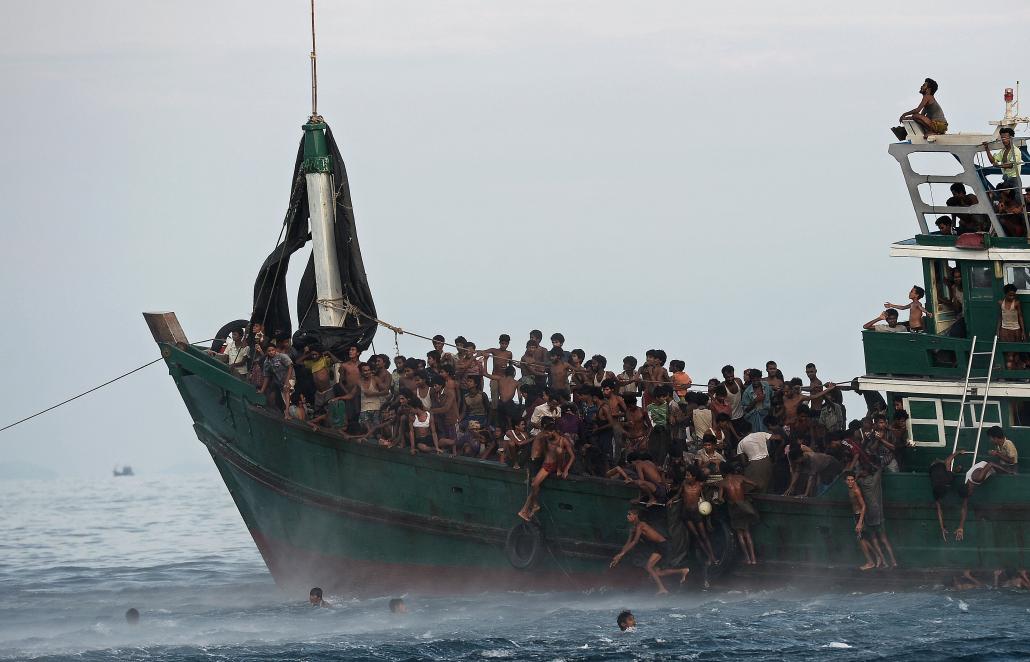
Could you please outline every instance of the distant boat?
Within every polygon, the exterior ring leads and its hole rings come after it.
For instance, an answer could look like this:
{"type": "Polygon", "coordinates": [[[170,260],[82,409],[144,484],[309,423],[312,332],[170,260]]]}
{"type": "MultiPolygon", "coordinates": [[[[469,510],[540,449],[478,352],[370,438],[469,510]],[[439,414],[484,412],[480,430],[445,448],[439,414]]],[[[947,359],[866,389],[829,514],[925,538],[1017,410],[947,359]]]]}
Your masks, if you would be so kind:
{"type": "Polygon", "coordinates": [[[113,474],[115,477],[122,476],[133,476],[134,474],[132,467],[127,464],[120,469],[117,468],[117,465],[113,470],[113,474]]]}

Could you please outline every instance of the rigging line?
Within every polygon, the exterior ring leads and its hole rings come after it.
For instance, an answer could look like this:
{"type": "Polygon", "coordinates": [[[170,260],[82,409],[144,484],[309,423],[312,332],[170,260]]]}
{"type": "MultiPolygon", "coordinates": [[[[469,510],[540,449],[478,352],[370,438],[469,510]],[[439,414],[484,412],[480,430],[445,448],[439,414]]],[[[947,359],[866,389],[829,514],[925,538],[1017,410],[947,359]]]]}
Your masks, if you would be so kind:
{"type": "MultiPolygon", "coordinates": [[[[435,342],[431,337],[407,330],[384,321],[376,317],[367,314],[344,298],[341,299],[319,299],[318,304],[343,311],[348,314],[363,317],[394,332],[395,336],[405,334],[429,341],[435,342]],[[343,300],[343,304],[335,302],[343,300]]],[[[513,358],[508,361],[515,366],[547,367],[549,364],[544,364],[518,360],[513,358]]],[[[833,381],[839,390],[851,390],[846,385],[851,383],[856,378],[846,381],[833,381]]],[[[707,384],[693,383],[686,389],[707,389],[707,384]]],[[[653,380],[641,379],[641,383],[669,384],[668,382],[653,380]]],[[[443,341],[443,345],[459,349],[456,345],[443,341]]],[[[810,390],[810,387],[804,387],[803,390],[810,390]]]]}
{"type": "Polygon", "coordinates": [[[0,429],[0,433],[36,417],[49,412],[93,392],[131,375],[151,365],[163,360],[163,357],[159,357],[135,368],[110,380],[81,393],[24,418],[9,424],[0,429]]]}
{"type": "MultiPolygon", "coordinates": [[[[8,425],[0,429],[0,433],[36,417],[62,406],[120,380],[162,360],[165,357],[160,357],[142,365],[99,385],[47,408],[8,425]]],[[[216,339],[212,338],[207,340],[197,341],[190,343],[191,346],[201,345],[211,342],[216,339]]]]}

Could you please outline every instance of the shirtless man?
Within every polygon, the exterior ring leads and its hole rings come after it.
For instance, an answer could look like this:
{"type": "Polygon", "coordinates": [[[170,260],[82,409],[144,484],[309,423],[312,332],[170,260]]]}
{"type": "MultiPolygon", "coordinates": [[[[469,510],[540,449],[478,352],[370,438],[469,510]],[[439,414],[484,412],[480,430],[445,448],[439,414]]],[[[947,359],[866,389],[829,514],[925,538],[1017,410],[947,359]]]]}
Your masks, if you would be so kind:
{"type": "Polygon", "coordinates": [[[470,342],[465,342],[459,350],[455,365],[455,377],[459,384],[463,383],[465,378],[469,376],[480,376],[483,372],[479,357],[477,356],[474,343],[470,342]]]}
{"type": "Polygon", "coordinates": [[[625,422],[623,426],[626,449],[632,451],[646,450],[646,443],[649,433],[650,420],[644,409],[637,406],[637,402],[635,396],[623,396],[625,408],[625,422]]]}
{"type": "Polygon", "coordinates": [[[433,382],[431,389],[431,398],[432,406],[430,410],[437,428],[439,446],[444,447],[448,446],[452,448],[452,454],[456,454],[455,442],[457,438],[457,426],[459,415],[457,401],[452,390],[446,387],[446,383],[443,379],[437,378],[433,382]]]}
{"type": "MultiPolygon", "coordinates": [[[[981,485],[998,471],[1010,474],[1015,472],[1010,469],[993,462],[984,460],[976,463],[966,472],[963,485],[959,489],[959,493],[963,500],[960,516],[959,526],[955,531],[955,541],[960,542],[964,539],[964,525],[966,520],[969,500],[976,488],[981,485]]],[[[956,454],[967,454],[969,451],[960,451],[956,454]]]]}
{"type": "Polygon", "coordinates": [[[920,300],[925,296],[925,289],[915,284],[910,290],[908,297],[910,302],[904,305],[900,304],[893,304],[889,302],[884,303],[884,309],[909,310],[909,320],[907,325],[910,333],[920,333],[925,331],[923,317],[934,317],[929,311],[924,308],[920,300]]]}
{"type": "MultiPolygon", "coordinates": [[[[514,367],[508,362],[499,376],[492,372],[485,375],[490,381],[490,389],[496,415],[498,430],[511,430],[512,421],[518,417],[518,406],[514,401],[519,385],[515,377],[516,372],[514,367]]],[[[495,358],[495,367],[497,362],[495,358]]]]}
{"type": "Polygon", "coordinates": [[[616,567],[626,554],[636,546],[642,537],[650,553],[645,567],[646,571],[654,581],[658,588],[657,595],[669,594],[662,580],[661,577],[669,575],[680,575],[680,585],[685,582],[689,573],[689,568],[671,568],[658,570],[657,566],[662,560],[671,558],[671,553],[666,538],[651,526],[639,519],[639,511],[631,509],[627,514],[626,518],[632,527],[630,534],[625,545],[615,556],[610,564],[610,568],[616,567]]]}
{"type": "Polygon", "coordinates": [[[432,340],[434,351],[438,352],[438,361],[439,365],[449,364],[453,366],[455,362],[455,356],[445,350],[446,342],[444,336],[437,334],[432,340]]]}
{"type": "MultiPolygon", "coordinates": [[[[477,351],[476,354],[483,359],[484,369],[488,360],[493,359],[489,371],[484,370],[483,374],[490,379],[490,395],[492,403],[499,403],[498,379],[503,377],[513,358],[513,354],[508,348],[510,344],[510,336],[506,334],[501,334],[498,339],[498,347],[477,351]]],[[[498,417],[501,415],[498,409],[498,417]]]]}
{"type": "Polygon", "coordinates": [[[848,473],[846,477],[846,483],[853,512],[856,520],[855,531],[859,547],[866,560],[866,564],[860,567],[860,570],[867,571],[885,564],[881,556],[874,562],[864,529],[864,525],[866,510],[866,504],[860,488],[856,482],[854,474],[848,473]]]}
{"type": "Polygon", "coordinates": [[[728,504],[731,525],[737,535],[738,541],[745,555],[745,563],[754,566],[757,562],[750,530],[750,526],[758,521],[758,516],[757,512],[746,495],[746,488],[754,489],[758,486],[752,481],[736,473],[730,465],[726,465],[723,470],[723,479],[719,484],[719,495],[722,501],[728,504]]]}
{"type": "Polygon", "coordinates": [[[806,375],[809,380],[809,394],[820,396],[813,399],[810,406],[813,414],[813,418],[818,418],[818,414],[821,410],[823,400],[822,393],[824,387],[823,383],[817,374],[817,366],[813,363],[808,363],[805,368],[806,375]]]}
{"type": "Polygon", "coordinates": [[[598,447],[604,452],[610,463],[618,460],[615,442],[615,433],[622,433],[622,421],[625,417],[626,409],[625,401],[616,392],[618,384],[614,379],[605,379],[601,386],[602,400],[596,417],[597,423],[594,429],[598,447]]]}
{"type": "Polygon", "coordinates": [[[543,381],[547,373],[547,350],[540,346],[543,334],[538,330],[532,330],[526,345],[525,352],[520,360],[520,366],[522,373],[521,384],[544,386],[543,381]]]}
{"type": "Polygon", "coordinates": [[[543,445],[543,464],[531,482],[531,490],[522,509],[518,512],[518,516],[529,522],[539,509],[538,499],[542,484],[549,476],[554,475],[560,478],[567,478],[575,457],[575,451],[570,441],[555,430],[555,418],[545,417],[541,423],[542,431],[534,441],[534,451],[543,445]]]}
{"type": "Polygon", "coordinates": [[[565,395],[567,400],[570,396],[569,378],[574,370],[573,366],[566,362],[563,357],[563,351],[558,347],[554,347],[548,354],[550,362],[547,367],[548,371],[548,385],[556,395],[565,395]]]}
{"type": "Polygon", "coordinates": [[[672,385],[672,379],[664,365],[667,359],[666,353],[662,350],[651,349],[645,353],[645,364],[640,372],[644,394],[642,405],[645,409],[654,399],[654,392],[657,387],[664,385],[672,385]]]}
{"type": "Polygon", "coordinates": [[[347,403],[347,417],[349,422],[356,422],[359,414],[360,391],[358,391],[360,379],[360,351],[356,345],[351,345],[346,348],[346,356],[344,360],[337,363],[338,373],[338,382],[346,393],[351,393],[353,387],[354,391],[347,403]]]}
{"type": "Polygon", "coordinates": [[[818,394],[802,395],[801,391],[802,381],[798,378],[793,378],[784,388],[783,402],[784,410],[784,427],[790,427],[796,424],[798,408],[800,404],[818,399],[824,396],[827,392],[836,388],[836,385],[831,382],[827,382],[824,389],[818,394]]]}
{"type": "Polygon", "coordinates": [[[714,552],[707,534],[707,528],[698,507],[700,502],[704,483],[704,475],[692,464],[687,470],[681,489],[681,494],[683,506],[683,518],[691,535],[696,539],[708,558],[707,564],[718,564],[714,552]]]}

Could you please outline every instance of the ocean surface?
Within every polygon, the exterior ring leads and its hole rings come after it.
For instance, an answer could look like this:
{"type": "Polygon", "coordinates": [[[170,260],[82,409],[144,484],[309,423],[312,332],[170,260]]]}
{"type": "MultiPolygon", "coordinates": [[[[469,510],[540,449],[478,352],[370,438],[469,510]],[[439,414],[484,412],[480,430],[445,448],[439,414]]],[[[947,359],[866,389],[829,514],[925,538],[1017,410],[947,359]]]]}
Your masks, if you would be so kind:
{"type": "Polygon", "coordinates": [[[1008,590],[948,591],[940,589],[909,593],[822,593],[815,586],[756,592],[694,590],[662,600],[648,596],[604,593],[484,594],[451,598],[404,596],[412,613],[391,616],[386,597],[358,600],[329,595],[333,609],[309,608],[305,595],[288,595],[275,587],[216,471],[179,477],[99,477],[95,480],[0,481],[0,659],[52,660],[618,660],[861,660],[1030,659],[1030,594],[1008,590]],[[614,623],[617,612],[630,607],[639,619],[636,631],[621,633],[614,623]],[[126,625],[124,614],[132,606],[142,613],[138,626],[126,625]]]}

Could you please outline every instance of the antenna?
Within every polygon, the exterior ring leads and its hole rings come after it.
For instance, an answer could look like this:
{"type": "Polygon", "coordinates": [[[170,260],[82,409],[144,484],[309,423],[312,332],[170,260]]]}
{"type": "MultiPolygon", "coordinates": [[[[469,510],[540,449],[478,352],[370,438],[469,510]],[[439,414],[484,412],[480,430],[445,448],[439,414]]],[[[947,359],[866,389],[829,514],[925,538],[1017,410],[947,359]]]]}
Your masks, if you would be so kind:
{"type": "Polygon", "coordinates": [[[311,116],[309,121],[313,123],[323,121],[317,112],[317,63],[316,40],[315,15],[315,0],[311,0],[310,4],[311,22],[311,50],[310,54],[311,68],[311,79],[312,107],[311,116]]]}

